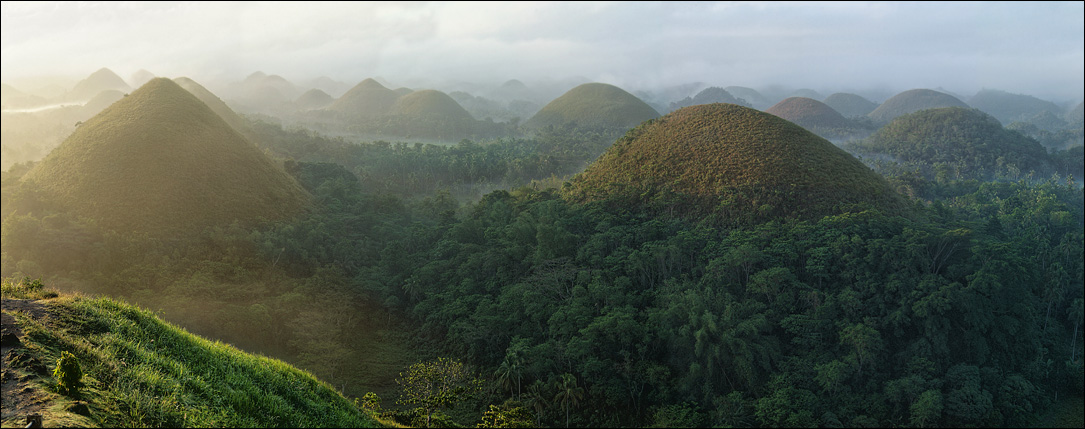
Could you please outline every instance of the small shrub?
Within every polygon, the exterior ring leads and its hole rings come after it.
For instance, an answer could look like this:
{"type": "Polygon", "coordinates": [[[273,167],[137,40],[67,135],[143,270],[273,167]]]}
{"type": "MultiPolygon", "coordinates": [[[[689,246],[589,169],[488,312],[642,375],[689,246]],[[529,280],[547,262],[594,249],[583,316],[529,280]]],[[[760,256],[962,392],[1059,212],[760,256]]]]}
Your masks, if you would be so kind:
{"type": "Polygon", "coordinates": [[[82,384],[81,379],[83,375],[77,358],[72,353],[62,350],[61,357],[57,360],[57,364],[53,374],[57,381],[57,390],[61,393],[67,395],[76,395],[82,384]]]}

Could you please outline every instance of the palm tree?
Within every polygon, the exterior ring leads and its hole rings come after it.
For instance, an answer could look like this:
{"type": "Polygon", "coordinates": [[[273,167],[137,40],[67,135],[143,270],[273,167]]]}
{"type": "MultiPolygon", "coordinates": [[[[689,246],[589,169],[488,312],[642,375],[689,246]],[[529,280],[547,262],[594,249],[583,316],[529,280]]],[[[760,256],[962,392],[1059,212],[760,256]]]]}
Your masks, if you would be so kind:
{"type": "Polygon", "coordinates": [[[516,397],[518,401],[521,399],[521,384],[523,368],[522,361],[516,353],[509,353],[505,358],[495,373],[498,382],[502,387],[511,391],[514,383],[516,388],[516,397]]]}
{"type": "Polygon", "coordinates": [[[558,385],[558,393],[554,396],[554,401],[559,403],[566,415],[566,426],[568,429],[570,422],[570,409],[578,406],[580,401],[584,396],[584,389],[578,386],[576,377],[569,373],[564,373],[558,385]]]}
{"type": "Polygon", "coordinates": [[[525,404],[532,408],[535,412],[536,422],[536,427],[541,427],[541,416],[543,412],[549,406],[549,402],[546,398],[546,394],[544,391],[544,383],[540,380],[536,380],[529,388],[528,395],[526,399],[525,404]]]}

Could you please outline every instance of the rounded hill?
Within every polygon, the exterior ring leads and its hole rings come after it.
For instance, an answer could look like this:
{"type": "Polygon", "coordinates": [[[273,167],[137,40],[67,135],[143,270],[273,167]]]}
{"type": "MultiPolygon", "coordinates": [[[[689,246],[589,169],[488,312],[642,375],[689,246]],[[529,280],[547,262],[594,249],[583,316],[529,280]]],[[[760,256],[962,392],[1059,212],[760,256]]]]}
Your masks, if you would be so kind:
{"type": "Polygon", "coordinates": [[[1017,132],[1005,129],[997,119],[977,109],[957,107],[947,107],[924,110],[898,117],[864,140],[852,144],[849,148],[858,153],[866,155],[888,155],[905,162],[920,162],[933,165],[940,163],[959,166],[966,173],[989,177],[999,169],[1012,165],[1022,172],[1033,170],[1041,171],[1049,167],[1049,158],[1045,149],[1036,141],[1017,132]]]}
{"type": "Polygon", "coordinates": [[[729,93],[738,98],[744,99],[753,107],[759,109],[763,109],[771,106],[772,104],[768,98],[756,90],[752,88],[740,86],[729,86],[724,88],[729,93]]]}
{"type": "Polygon", "coordinates": [[[474,119],[471,114],[451,97],[443,92],[436,90],[427,89],[410,92],[397,99],[391,109],[391,114],[427,120],[460,121],[474,122],[474,119]]]}
{"type": "Polygon", "coordinates": [[[79,81],[67,95],[68,100],[81,101],[88,100],[94,97],[103,91],[110,90],[115,90],[123,92],[129,92],[132,88],[121,78],[108,68],[103,68],[96,71],[83,80],[79,81]]]}
{"type": "Polygon", "coordinates": [[[899,116],[926,109],[945,107],[958,107],[969,108],[967,104],[951,95],[928,89],[912,89],[898,94],[888,99],[867,115],[878,122],[888,122],[899,116]]]}
{"type": "Polygon", "coordinates": [[[604,129],[631,128],[646,120],[659,117],[659,113],[646,103],[623,89],[605,83],[586,83],[575,87],[546,105],[524,124],[529,128],[541,128],[549,126],[562,127],[571,124],[584,128],[604,129]]]}
{"type": "Polygon", "coordinates": [[[1017,121],[1028,121],[1044,112],[1048,112],[1056,116],[1062,113],[1062,109],[1055,104],[1029,95],[1015,94],[997,90],[985,89],[980,91],[968,100],[968,104],[992,116],[1005,125],[1017,121]]]}
{"type": "Polygon", "coordinates": [[[335,101],[334,97],[319,89],[313,88],[304,93],[295,100],[295,103],[299,108],[308,110],[327,107],[335,101]]]}
{"type": "Polygon", "coordinates": [[[832,108],[845,117],[865,116],[879,106],[877,104],[859,95],[848,93],[834,93],[824,99],[823,103],[832,108]]]}
{"type": "Polygon", "coordinates": [[[251,136],[253,133],[245,120],[235,112],[220,98],[195,81],[187,77],[179,77],[174,79],[174,82],[193,95],[229,124],[233,128],[245,136],[251,136]]]}
{"type": "Polygon", "coordinates": [[[900,210],[906,203],[890,189],[886,181],[851,155],[802,127],[774,115],[739,105],[719,103],[686,107],[636,127],[620,139],[582,173],[575,177],[564,190],[565,197],[578,202],[603,201],[618,207],[631,207],[698,216],[716,214],[725,222],[742,222],[782,218],[810,218],[873,207],[888,210],[900,210]]]}
{"type": "Polygon", "coordinates": [[[848,120],[834,109],[824,103],[811,98],[803,97],[791,97],[781,101],[764,111],[792,122],[809,130],[822,129],[843,129],[851,126],[848,120]]]}
{"type": "Polygon", "coordinates": [[[388,88],[371,78],[367,78],[352,88],[330,105],[326,109],[337,112],[347,117],[366,119],[379,117],[387,115],[400,94],[388,88]]]}
{"type": "Polygon", "coordinates": [[[24,177],[25,184],[38,187],[44,198],[119,231],[140,231],[161,236],[196,233],[209,226],[229,224],[236,221],[249,225],[265,220],[279,220],[299,214],[307,204],[307,194],[291,177],[200,100],[169,78],[155,78],[84,123],[24,177]]]}

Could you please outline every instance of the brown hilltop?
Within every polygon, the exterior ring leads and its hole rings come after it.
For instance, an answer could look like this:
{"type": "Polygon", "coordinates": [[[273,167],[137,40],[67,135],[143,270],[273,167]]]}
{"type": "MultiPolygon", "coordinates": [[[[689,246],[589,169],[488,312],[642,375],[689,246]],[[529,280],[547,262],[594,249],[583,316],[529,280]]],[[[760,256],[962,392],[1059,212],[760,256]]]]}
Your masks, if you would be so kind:
{"type": "Polygon", "coordinates": [[[236,220],[248,226],[263,219],[278,220],[299,214],[307,203],[307,194],[296,182],[203,102],[168,78],[155,78],[87,121],[25,176],[24,185],[37,186],[46,199],[118,231],[141,231],[162,237],[196,233],[209,226],[230,224],[236,220]]]}
{"type": "Polygon", "coordinates": [[[635,96],[615,86],[602,83],[585,83],[574,88],[547,104],[524,124],[529,128],[541,128],[549,126],[561,127],[574,122],[578,127],[590,128],[631,128],[646,120],[659,117],[659,113],[646,103],[635,96]]]}
{"type": "Polygon", "coordinates": [[[808,218],[874,207],[889,211],[900,210],[905,204],[889,187],[886,181],[855,158],[821,137],[777,116],[739,105],[718,103],[686,107],[639,126],[620,139],[582,173],[574,178],[563,192],[567,198],[579,202],[602,201],[615,207],[647,209],[695,216],[718,215],[725,222],[745,222],[781,218],[808,218]]]}
{"type": "Polygon", "coordinates": [[[845,117],[824,103],[807,97],[791,97],[785,99],[765,110],[765,112],[778,116],[810,130],[817,128],[847,128],[851,125],[845,117]]]}
{"type": "Polygon", "coordinates": [[[352,88],[330,105],[327,110],[337,112],[347,118],[369,119],[388,115],[393,105],[400,96],[397,92],[387,88],[372,78],[367,78],[352,88]]]}

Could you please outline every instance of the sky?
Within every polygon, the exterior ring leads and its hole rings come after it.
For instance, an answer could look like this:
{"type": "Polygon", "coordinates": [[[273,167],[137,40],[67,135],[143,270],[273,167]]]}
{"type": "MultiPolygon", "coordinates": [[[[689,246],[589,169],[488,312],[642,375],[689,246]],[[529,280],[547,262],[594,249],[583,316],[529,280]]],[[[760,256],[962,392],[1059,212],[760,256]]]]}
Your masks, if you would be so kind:
{"type": "Polygon", "coordinates": [[[894,93],[915,88],[940,88],[967,97],[984,88],[1031,95],[1057,102],[1080,102],[1085,93],[1085,2],[403,2],[2,2],[1,78],[5,83],[33,75],[84,77],[105,66],[126,79],[142,68],[159,76],[235,82],[256,71],[279,75],[296,83],[323,76],[353,85],[370,76],[405,85],[461,81],[482,83],[572,79],[610,83],[632,91],[698,82],[716,86],[811,88],[824,95],[847,90],[878,89],[894,93]]]}

